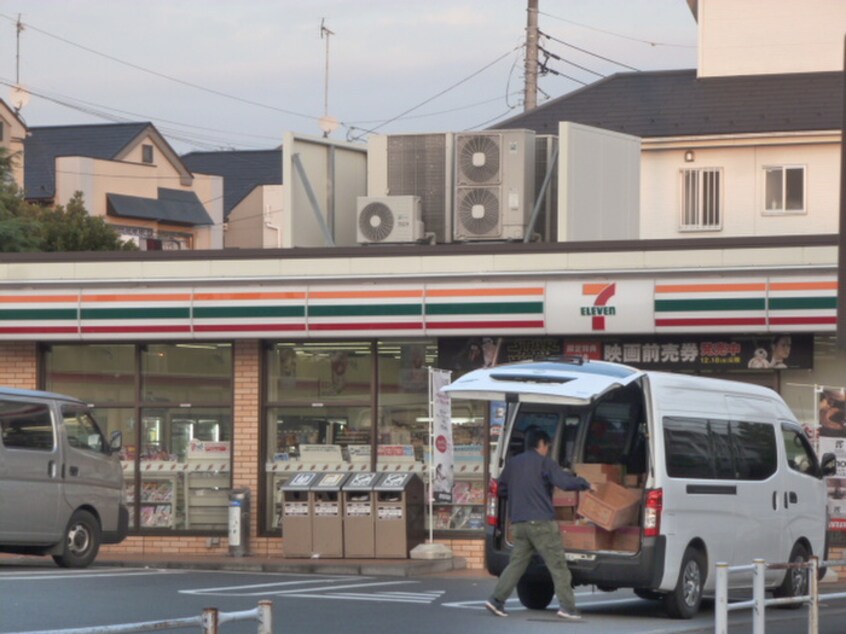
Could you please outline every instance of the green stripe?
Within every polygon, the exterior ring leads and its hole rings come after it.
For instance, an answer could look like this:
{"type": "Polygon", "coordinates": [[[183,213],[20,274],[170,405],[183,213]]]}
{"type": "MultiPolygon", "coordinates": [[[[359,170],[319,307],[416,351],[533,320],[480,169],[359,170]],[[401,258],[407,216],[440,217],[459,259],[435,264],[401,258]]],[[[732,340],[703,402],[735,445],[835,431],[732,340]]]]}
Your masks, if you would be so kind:
{"type": "Polygon", "coordinates": [[[790,310],[797,309],[801,310],[824,309],[837,309],[837,297],[831,297],[804,297],[770,298],[769,308],[773,310],[790,310]]]}
{"type": "Polygon", "coordinates": [[[22,309],[0,310],[0,320],[76,320],[77,316],[77,311],[74,307],[73,309],[22,309]]]}
{"type": "Polygon", "coordinates": [[[764,311],[766,307],[765,298],[730,298],[728,299],[695,299],[673,300],[655,300],[655,312],[686,312],[709,311],[764,311]]]}
{"type": "Polygon", "coordinates": [[[309,305],[307,311],[309,317],[356,317],[379,316],[422,316],[422,306],[418,304],[393,304],[391,305],[309,305]]]}
{"type": "Polygon", "coordinates": [[[301,305],[299,306],[240,306],[218,307],[194,307],[193,314],[195,318],[257,318],[280,317],[305,317],[305,307],[301,305]]]}
{"type": "Polygon", "coordinates": [[[153,307],[151,308],[83,308],[81,312],[81,318],[84,320],[102,320],[121,319],[125,320],[136,319],[189,319],[191,310],[187,307],[153,307]]]}
{"type": "Polygon", "coordinates": [[[461,315],[484,314],[518,314],[543,313],[543,302],[491,302],[489,303],[443,304],[426,304],[426,315],[461,315]]]}

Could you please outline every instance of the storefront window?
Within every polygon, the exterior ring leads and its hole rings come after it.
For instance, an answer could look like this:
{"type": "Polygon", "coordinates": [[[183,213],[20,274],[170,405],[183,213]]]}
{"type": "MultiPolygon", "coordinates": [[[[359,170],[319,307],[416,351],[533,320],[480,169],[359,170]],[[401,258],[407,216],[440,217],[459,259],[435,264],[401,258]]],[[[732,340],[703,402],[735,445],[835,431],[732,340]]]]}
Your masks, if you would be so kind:
{"type": "Polygon", "coordinates": [[[45,350],[45,388],[74,396],[94,405],[94,415],[107,437],[114,431],[122,432],[121,458],[126,494],[130,509],[130,526],[135,529],[167,529],[220,532],[226,530],[228,518],[228,492],[231,486],[232,424],[232,344],[220,343],[187,343],[183,344],[129,345],[53,345],[45,350]]]}
{"type": "Polygon", "coordinates": [[[187,344],[151,344],[142,347],[142,400],[146,402],[190,403],[219,403],[232,401],[232,363],[231,344],[209,344],[192,343],[187,344]]]}
{"type": "Polygon", "coordinates": [[[278,529],[281,509],[281,488],[293,473],[301,470],[344,471],[370,468],[373,438],[371,409],[373,366],[372,344],[368,342],[305,342],[294,344],[277,344],[269,348],[266,355],[268,405],[265,411],[267,507],[265,526],[271,530],[278,529]]]}

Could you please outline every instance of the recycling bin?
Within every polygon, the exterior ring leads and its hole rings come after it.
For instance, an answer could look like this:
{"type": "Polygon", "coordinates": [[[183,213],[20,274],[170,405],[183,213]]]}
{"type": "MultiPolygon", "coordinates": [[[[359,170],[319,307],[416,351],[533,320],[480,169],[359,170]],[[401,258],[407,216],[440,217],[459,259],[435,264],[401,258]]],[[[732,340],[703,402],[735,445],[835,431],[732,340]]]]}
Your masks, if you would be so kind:
{"type": "Polygon", "coordinates": [[[424,541],[425,530],[424,521],[424,504],[423,483],[418,475],[411,473],[386,473],[381,476],[374,487],[376,511],[374,530],[376,558],[408,558],[410,550],[424,541]]]}
{"type": "Polygon", "coordinates": [[[312,557],[340,558],[344,556],[343,521],[343,503],[341,493],[342,486],[349,476],[348,473],[330,473],[322,473],[311,486],[313,515],[312,522],[312,557]]]}
{"type": "Polygon", "coordinates": [[[296,474],[284,485],[280,488],[282,495],[282,529],[284,541],[284,557],[311,557],[313,550],[313,515],[311,487],[317,479],[320,474],[315,472],[302,472],[296,474]]]}
{"type": "Polygon", "coordinates": [[[229,555],[242,557],[248,555],[249,528],[250,524],[250,489],[232,489],[229,494],[228,537],[229,555]]]}
{"type": "Polygon", "coordinates": [[[379,473],[369,472],[359,472],[351,475],[346,481],[343,487],[342,494],[344,511],[344,546],[345,556],[349,558],[375,558],[375,500],[374,487],[379,477],[379,473]]]}

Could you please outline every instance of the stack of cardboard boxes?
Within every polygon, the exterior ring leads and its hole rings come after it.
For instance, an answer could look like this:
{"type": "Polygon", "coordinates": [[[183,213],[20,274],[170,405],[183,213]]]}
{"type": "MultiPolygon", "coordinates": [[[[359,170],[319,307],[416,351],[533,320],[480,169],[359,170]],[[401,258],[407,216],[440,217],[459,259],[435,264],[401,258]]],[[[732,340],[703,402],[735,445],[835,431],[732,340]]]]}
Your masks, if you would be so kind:
{"type": "Polygon", "coordinates": [[[578,493],[556,489],[553,500],[565,548],[577,550],[608,550],[634,552],[639,549],[640,537],[639,517],[642,494],[639,477],[635,475],[624,476],[621,465],[576,463],[573,467],[573,471],[593,484],[595,490],[578,493]]]}

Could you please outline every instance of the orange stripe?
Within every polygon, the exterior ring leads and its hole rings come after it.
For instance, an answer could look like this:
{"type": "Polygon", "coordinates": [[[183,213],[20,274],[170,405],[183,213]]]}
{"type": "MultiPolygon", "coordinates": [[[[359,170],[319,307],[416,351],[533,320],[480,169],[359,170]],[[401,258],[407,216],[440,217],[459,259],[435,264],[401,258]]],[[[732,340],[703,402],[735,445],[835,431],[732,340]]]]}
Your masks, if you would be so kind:
{"type": "Polygon", "coordinates": [[[422,298],[423,290],[383,290],[379,291],[317,291],[309,293],[309,299],[355,299],[378,298],[422,298]]]}
{"type": "Polygon", "coordinates": [[[303,292],[254,292],[250,293],[195,293],[193,297],[195,301],[211,301],[234,300],[252,300],[275,299],[298,299],[303,300],[307,295],[303,292]]]}
{"type": "Polygon", "coordinates": [[[679,285],[656,285],[655,290],[656,293],[665,293],[718,292],[735,292],[766,291],[766,284],[762,283],[738,283],[736,284],[701,284],[679,285]]]}
{"type": "Polygon", "coordinates": [[[590,283],[586,284],[583,284],[583,289],[582,291],[583,295],[597,295],[607,288],[610,283],[590,283]]]}
{"type": "Polygon", "coordinates": [[[429,297],[455,297],[504,296],[535,296],[544,294],[544,289],[540,287],[538,288],[507,288],[485,289],[472,288],[468,289],[428,289],[425,294],[429,297]]]}
{"type": "Polygon", "coordinates": [[[829,281],[825,282],[793,282],[771,283],[770,286],[770,290],[786,291],[809,290],[837,290],[838,286],[837,281],[829,281]]]}
{"type": "Polygon", "coordinates": [[[43,296],[0,296],[0,303],[56,303],[77,302],[79,298],[78,295],[45,295],[43,296]]]}
{"type": "Polygon", "coordinates": [[[87,302],[115,302],[160,301],[191,301],[191,293],[181,293],[179,294],[139,294],[135,295],[99,294],[83,294],[82,301],[87,302]]]}

